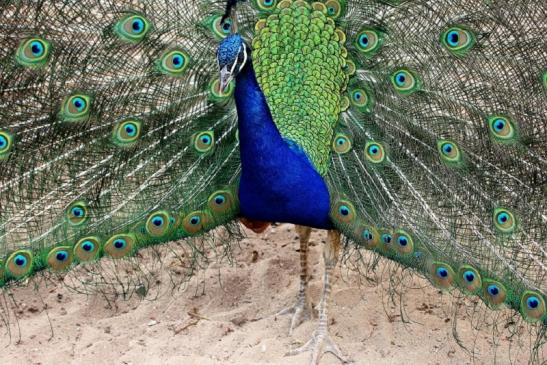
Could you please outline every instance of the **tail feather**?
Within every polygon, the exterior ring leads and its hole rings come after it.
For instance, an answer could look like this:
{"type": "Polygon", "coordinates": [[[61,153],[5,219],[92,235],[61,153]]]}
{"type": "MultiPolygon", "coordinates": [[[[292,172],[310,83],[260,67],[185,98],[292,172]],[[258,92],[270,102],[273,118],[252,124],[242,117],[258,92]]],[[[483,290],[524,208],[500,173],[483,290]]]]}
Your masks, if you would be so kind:
{"type": "Polygon", "coordinates": [[[88,258],[82,249],[84,243],[100,246],[91,258],[107,255],[114,257],[127,256],[146,245],[194,235],[231,221],[238,212],[236,187],[239,171],[239,157],[236,135],[236,116],[231,95],[233,87],[225,93],[219,91],[215,58],[217,30],[213,26],[197,27],[204,18],[222,15],[222,3],[211,7],[202,0],[175,7],[167,3],[132,5],[113,2],[84,1],[69,4],[53,2],[38,6],[33,2],[12,2],[2,7],[2,49],[0,53],[1,132],[8,133],[13,144],[1,156],[0,197],[0,255],[5,258],[4,282],[22,278],[43,268],[66,268],[66,261],[81,262],[88,258]]]}
{"type": "Polygon", "coordinates": [[[547,105],[541,79],[547,59],[545,45],[538,23],[547,9],[536,2],[518,2],[436,1],[413,1],[398,5],[378,4],[369,8],[376,16],[370,17],[357,13],[363,3],[356,2],[348,11],[347,37],[353,48],[349,50],[357,67],[354,79],[366,87],[367,98],[374,102],[370,112],[364,113],[353,104],[341,118],[340,132],[351,140],[351,150],[333,154],[329,176],[332,191],[338,192],[334,206],[342,204],[354,210],[348,219],[334,209],[333,216],[340,229],[359,244],[422,272],[438,287],[449,290],[456,287],[467,293],[477,294],[494,309],[504,303],[520,311],[528,321],[546,321],[545,305],[547,276],[545,236],[545,158],[544,137],[546,130],[544,111],[547,105]],[[369,43],[376,37],[378,48],[356,43],[364,33],[369,43]],[[451,33],[466,44],[449,45],[451,33]]]}

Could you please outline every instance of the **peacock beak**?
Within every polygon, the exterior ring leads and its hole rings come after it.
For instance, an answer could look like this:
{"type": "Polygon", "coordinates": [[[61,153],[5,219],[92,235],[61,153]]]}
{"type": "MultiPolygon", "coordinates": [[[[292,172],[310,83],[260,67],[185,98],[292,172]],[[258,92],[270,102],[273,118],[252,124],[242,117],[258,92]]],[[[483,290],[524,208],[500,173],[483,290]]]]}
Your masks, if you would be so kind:
{"type": "Polygon", "coordinates": [[[224,66],[220,71],[220,91],[225,92],[233,78],[233,75],[231,71],[229,71],[227,66],[224,66]]]}

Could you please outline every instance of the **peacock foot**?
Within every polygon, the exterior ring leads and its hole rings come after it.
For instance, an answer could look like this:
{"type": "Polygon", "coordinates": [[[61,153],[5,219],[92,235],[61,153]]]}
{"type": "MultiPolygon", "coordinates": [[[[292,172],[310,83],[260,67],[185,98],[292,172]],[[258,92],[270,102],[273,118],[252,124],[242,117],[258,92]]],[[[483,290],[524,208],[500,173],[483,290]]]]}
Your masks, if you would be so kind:
{"type": "Polygon", "coordinates": [[[310,365],[317,365],[322,356],[327,352],[329,352],[336,356],[343,364],[347,364],[351,362],[347,357],[343,355],[341,350],[331,338],[326,328],[320,326],[313,334],[311,339],[304,345],[285,354],[285,356],[293,356],[307,351],[311,351],[311,358],[310,365]]]}
{"type": "Polygon", "coordinates": [[[305,298],[300,297],[294,305],[280,311],[275,315],[285,315],[292,314],[291,324],[289,330],[289,335],[292,335],[293,332],[303,321],[311,319],[313,314],[313,310],[310,302],[305,298]]]}

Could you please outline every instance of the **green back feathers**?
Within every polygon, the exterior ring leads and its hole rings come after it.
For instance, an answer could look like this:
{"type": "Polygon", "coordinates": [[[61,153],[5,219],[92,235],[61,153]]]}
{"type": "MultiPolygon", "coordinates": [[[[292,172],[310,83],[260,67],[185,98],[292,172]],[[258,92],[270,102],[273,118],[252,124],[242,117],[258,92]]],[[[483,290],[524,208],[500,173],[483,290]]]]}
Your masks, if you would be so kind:
{"type": "Polygon", "coordinates": [[[292,140],[302,147],[320,174],[325,175],[327,172],[335,127],[339,118],[341,98],[341,92],[346,88],[347,78],[343,71],[346,61],[346,54],[340,32],[337,28],[334,20],[340,13],[340,3],[332,0],[329,4],[284,0],[273,10],[267,13],[265,21],[259,21],[256,35],[253,41],[253,63],[258,80],[265,95],[274,120],[283,137],[292,140]],[[329,15],[329,8],[333,15],[329,15]]]}

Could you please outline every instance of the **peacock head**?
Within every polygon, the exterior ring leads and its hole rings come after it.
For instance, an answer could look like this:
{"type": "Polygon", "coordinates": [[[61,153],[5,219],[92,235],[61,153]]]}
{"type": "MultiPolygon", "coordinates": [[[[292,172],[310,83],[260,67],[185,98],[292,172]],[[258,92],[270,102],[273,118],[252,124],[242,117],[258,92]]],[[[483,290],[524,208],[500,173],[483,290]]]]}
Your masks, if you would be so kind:
{"type": "Polygon", "coordinates": [[[220,73],[220,86],[221,90],[225,90],[238,73],[241,71],[249,59],[248,54],[249,49],[240,35],[236,33],[237,34],[232,34],[223,40],[220,44],[217,51],[217,57],[220,73]]]}

